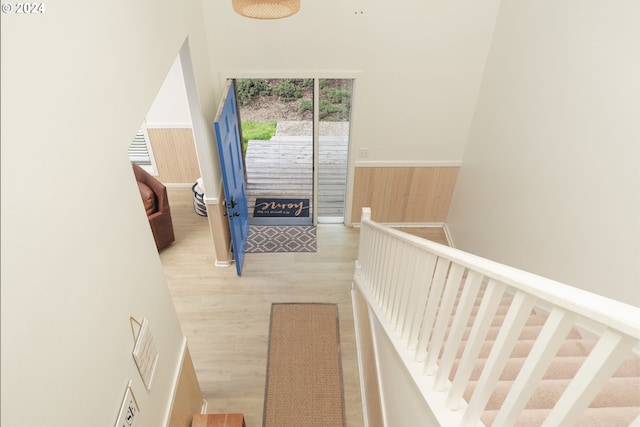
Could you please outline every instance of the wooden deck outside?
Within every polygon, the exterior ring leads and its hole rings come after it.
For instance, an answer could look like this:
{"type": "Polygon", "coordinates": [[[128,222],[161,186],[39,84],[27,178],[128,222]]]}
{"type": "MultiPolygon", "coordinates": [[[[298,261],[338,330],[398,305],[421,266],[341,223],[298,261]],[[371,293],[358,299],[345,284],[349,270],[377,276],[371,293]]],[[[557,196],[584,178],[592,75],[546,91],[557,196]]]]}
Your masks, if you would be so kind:
{"type": "MultiPolygon", "coordinates": [[[[256,197],[309,198],[311,206],[311,216],[313,211],[313,144],[311,136],[276,135],[270,140],[249,140],[245,161],[247,174],[247,193],[250,217],[252,216],[256,197]]],[[[322,136],[322,127],[319,142],[318,217],[344,217],[344,205],[347,169],[348,143],[348,136],[322,136]]]]}

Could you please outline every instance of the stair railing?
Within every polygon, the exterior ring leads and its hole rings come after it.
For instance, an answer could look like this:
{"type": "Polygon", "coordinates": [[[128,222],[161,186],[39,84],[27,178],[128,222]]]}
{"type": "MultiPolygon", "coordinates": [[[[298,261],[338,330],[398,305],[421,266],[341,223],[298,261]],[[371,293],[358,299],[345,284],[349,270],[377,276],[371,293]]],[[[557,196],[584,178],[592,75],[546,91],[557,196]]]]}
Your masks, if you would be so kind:
{"type": "Polygon", "coordinates": [[[560,426],[573,425],[624,359],[628,357],[640,343],[640,309],[616,301],[383,226],[371,220],[371,210],[364,207],[361,220],[359,250],[354,282],[382,326],[422,395],[441,425],[474,426],[483,425],[480,418],[511,352],[533,308],[546,307],[549,315],[493,424],[505,426],[514,424],[570,329],[586,320],[599,334],[597,343],[546,419],[543,426],[560,426]],[[462,397],[499,303],[506,297],[511,299],[510,306],[490,352],[481,375],[470,398],[462,397]],[[449,380],[454,361],[463,348],[456,375],[449,380]],[[468,337],[463,345],[463,334],[469,325],[468,337]],[[480,304],[475,315],[471,312],[479,299],[480,304]]]}

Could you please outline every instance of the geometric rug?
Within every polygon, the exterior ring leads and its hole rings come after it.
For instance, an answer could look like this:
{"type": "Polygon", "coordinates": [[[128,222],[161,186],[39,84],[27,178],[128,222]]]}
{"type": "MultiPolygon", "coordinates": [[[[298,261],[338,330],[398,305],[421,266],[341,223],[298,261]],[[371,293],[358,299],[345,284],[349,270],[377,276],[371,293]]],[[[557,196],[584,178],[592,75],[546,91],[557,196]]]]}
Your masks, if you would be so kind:
{"type": "Polygon", "coordinates": [[[346,425],[345,418],[338,315],[338,304],[312,303],[274,303],[271,307],[271,313],[263,421],[263,427],[342,427],[346,425]]]}
{"type": "Polygon", "coordinates": [[[294,252],[316,252],[317,248],[316,230],[316,226],[260,226],[250,225],[245,253],[294,252]]]}

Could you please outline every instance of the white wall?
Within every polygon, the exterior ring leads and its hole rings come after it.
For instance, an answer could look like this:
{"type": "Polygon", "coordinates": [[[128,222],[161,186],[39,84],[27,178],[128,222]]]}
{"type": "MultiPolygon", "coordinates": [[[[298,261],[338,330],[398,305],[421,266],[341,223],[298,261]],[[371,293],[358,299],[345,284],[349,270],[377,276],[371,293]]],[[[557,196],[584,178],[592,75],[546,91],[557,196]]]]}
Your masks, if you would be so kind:
{"type": "Polygon", "coordinates": [[[479,87],[497,11],[499,0],[476,2],[461,0],[403,0],[394,2],[351,0],[333,0],[311,1],[302,0],[300,13],[282,20],[266,21],[248,19],[234,13],[229,0],[204,2],[204,14],[213,61],[212,70],[221,78],[240,72],[272,72],[274,76],[298,72],[301,78],[316,74],[326,78],[333,72],[355,71],[360,73],[356,84],[352,128],[355,147],[369,147],[368,161],[393,162],[417,162],[460,161],[479,87]]]}
{"type": "Polygon", "coordinates": [[[47,4],[43,15],[2,14],[1,37],[2,108],[1,183],[2,211],[1,364],[2,426],[41,425],[61,426],[114,425],[127,383],[130,379],[141,410],[137,427],[160,427],[166,421],[182,350],[183,338],[127,156],[127,149],[187,36],[190,40],[203,113],[211,117],[215,108],[212,98],[200,7],[197,1],[140,1],[86,2],[63,0],[47,4]],[[130,352],[134,345],[128,316],[149,320],[159,353],[158,367],[151,392],[145,391],[130,352]]]}
{"type": "Polygon", "coordinates": [[[424,427],[436,427],[440,425],[416,385],[403,362],[374,313],[370,311],[370,318],[374,340],[374,345],[379,375],[380,391],[380,398],[383,411],[384,425],[388,427],[414,425],[424,427]]]}
{"type": "Polygon", "coordinates": [[[640,56],[640,2],[632,0],[594,1],[563,0],[530,2],[503,1],[471,130],[448,221],[456,247],[628,303],[640,305],[640,56]]]}
{"type": "Polygon", "coordinates": [[[186,90],[184,80],[183,71],[180,62],[180,58],[176,57],[146,116],[146,123],[148,127],[170,128],[173,127],[190,127],[191,121],[186,90]]]}

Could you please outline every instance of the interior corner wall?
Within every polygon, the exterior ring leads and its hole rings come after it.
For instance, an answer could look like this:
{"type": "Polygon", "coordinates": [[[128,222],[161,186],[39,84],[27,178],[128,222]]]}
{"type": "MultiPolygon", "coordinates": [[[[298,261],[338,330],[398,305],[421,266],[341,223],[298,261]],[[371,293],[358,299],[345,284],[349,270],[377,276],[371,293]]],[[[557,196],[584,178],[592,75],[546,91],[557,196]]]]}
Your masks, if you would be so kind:
{"type": "Polygon", "coordinates": [[[459,167],[356,167],[354,175],[354,189],[353,206],[351,218],[351,223],[359,223],[363,207],[371,208],[373,220],[382,223],[441,223],[445,222],[455,186],[456,179],[459,167]]]}
{"type": "Polygon", "coordinates": [[[634,305],[640,305],[640,130],[640,113],[640,3],[636,1],[614,0],[606,2],[556,1],[545,0],[536,2],[503,1],[501,7],[481,89],[448,219],[448,225],[456,247],[634,305]]]}
{"type": "Polygon", "coordinates": [[[184,349],[184,339],[127,155],[127,149],[184,42],[188,37],[203,115],[213,113],[210,74],[200,1],[173,0],[161,3],[146,0],[94,3],[66,0],[47,4],[45,13],[28,15],[2,13],[1,38],[2,109],[1,180],[2,229],[1,252],[1,424],[9,426],[46,424],[59,426],[114,425],[129,381],[139,406],[137,427],[156,427],[166,425],[184,349]],[[131,354],[134,343],[129,316],[148,320],[159,355],[151,389],[147,392],[131,354]]]}
{"type": "Polygon", "coordinates": [[[176,56],[175,60],[171,67],[146,116],[145,120],[148,127],[158,128],[191,127],[191,118],[189,114],[189,107],[184,78],[184,73],[181,64],[180,56],[176,56]]]}

